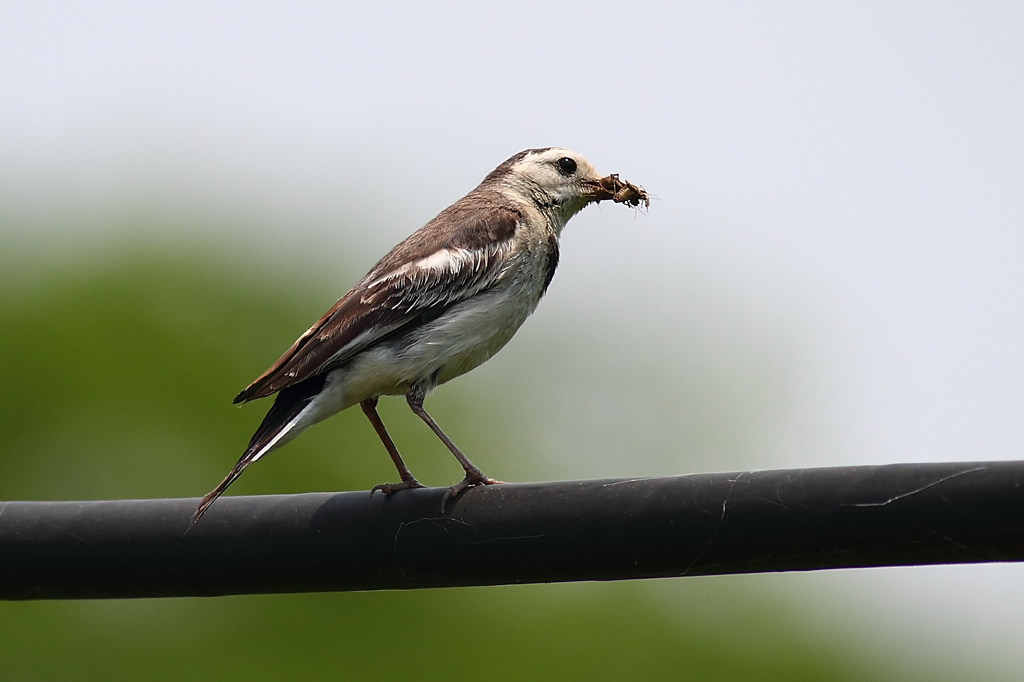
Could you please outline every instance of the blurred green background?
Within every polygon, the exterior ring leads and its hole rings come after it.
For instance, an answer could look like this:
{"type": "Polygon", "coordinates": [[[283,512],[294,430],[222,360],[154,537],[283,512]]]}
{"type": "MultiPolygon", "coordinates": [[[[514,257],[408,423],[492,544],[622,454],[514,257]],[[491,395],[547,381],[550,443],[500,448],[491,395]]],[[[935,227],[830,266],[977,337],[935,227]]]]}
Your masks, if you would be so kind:
{"type": "MultiPolygon", "coordinates": [[[[386,674],[399,679],[446,679],[464,674],[486,679],[591,679],[794,680],[943,679],[942,671],[877,645],[850,647],[857,636],[841,618],[807,619],[805,609],[772,592],[773,575],[603,584],[552,585],[353,594],[322,594],[97,602],[0,603],[0,678],[5,680],[210,679],[328,679],[386,674]]],[[[5,389],[0,396],[0,495],[5,499],[86,499],[200,496],[228,470],[263,414],[264,403],[237,410],[230,399],[331,303],[331,294],[289,274],[304,269],[286,257],[229,255],[211,241],[195,240],[191,248],[130,239],[104,250],[24,248],[4,256],[0,308],[0,369],[5,389]]],[[[362,414],[353,409],[320,425],[251,469],[232,487],[231,494],[363,489],[394,477],[390,462],[362,414]]],[[[544,470],[522,455],[520,419],[506,410],[533,387],[501,379],[502,393],[464,382],[449,383],[429,401],[440,422],[493,475],[522,481],[544,477],[544,470]]],[[[383,415],[419,479],[438,486],[457,479],[458,467],[399,399],[383,402],[383,415]]],[[[499,365],[488,381],[512,369],[499,365]]],[[[330,275],[354,281],[355,272],[330,275]]]]}

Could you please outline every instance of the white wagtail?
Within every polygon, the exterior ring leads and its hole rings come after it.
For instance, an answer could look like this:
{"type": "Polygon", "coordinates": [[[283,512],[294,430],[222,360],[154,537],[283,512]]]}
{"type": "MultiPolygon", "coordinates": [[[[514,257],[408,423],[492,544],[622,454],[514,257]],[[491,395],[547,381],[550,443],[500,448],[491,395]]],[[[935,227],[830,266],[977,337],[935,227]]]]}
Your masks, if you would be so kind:
{"type": "Polygon", "coordinates": [[[583,157],[564,148],[529,149],[514,155],[485,177],[481,184],[391,250],[268,369],[234,399],[236,405],[277,393],[277,397],[243,454],[225,479],[203,498],[193,517],[194,524],[248,465],[291,440],[312,425],[358,403],[373,426],[395,464],[402,482],[378,485],[372,490],[388,493],[421,486],[407,468],[375,409],[380,395],[405,395],[410,407],[444,443],[465,469],[465,479],[450,488],[441,504],[470,486],[500,483],[483,475],[443,432],[423,408],[424,399],[435,387],[476,368],[503,347],[533,311],[552,279],[559,257],[559,236],[567,221],[588,204],[608,199],[635,207],[649,200],[642,189],[611,176],[601,177],[583,157]]]}

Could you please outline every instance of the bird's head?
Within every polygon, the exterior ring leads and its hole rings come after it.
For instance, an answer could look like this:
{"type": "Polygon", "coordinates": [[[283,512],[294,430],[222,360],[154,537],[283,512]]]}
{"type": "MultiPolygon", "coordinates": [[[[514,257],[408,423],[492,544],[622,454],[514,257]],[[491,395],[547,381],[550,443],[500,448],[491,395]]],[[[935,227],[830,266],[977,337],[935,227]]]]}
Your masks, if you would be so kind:
{"type": "Polygon", "coordinates": [[[632,187],[645,202],[647,197],[643,190],[623,182],[613,175],[602,177],[586,159],[579,154],[564,148],[553,147],[526,150],[512,157],[498,167],[485,179],[484,184],[496,184],[506,190],[511,190],[524,199],[533,201],[543,210],[548,211],[560,218],[562,224],[588,204],[608,199],[630,202],[618,190],[632,187]]]}

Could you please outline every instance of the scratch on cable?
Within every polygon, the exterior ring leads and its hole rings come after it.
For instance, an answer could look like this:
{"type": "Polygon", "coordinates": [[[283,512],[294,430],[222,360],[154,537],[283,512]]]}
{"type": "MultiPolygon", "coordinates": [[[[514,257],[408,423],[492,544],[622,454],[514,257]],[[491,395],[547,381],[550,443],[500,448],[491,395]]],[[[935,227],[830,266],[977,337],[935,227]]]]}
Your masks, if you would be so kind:
{"type": "Polygon", "coordinates": [[[972,469],[959,472],[942,478],[910,491],[902,493],[880,502],[846,503],[839,505],[849,507],[879,507],[888,505],[899,500],[916,494],[935,486],[955,478],[968,474],[980,471],[984,471],[987,467],[977,467],[972,469]]]}
{"type": "Polygon", "coordinates": [[[731,484],[722,505],[722,512],[717,525],[705,545],[693,560],[680,575],[687,575],[689,572],[704,555],[710,547],[717,535],[724,521],[727,511],[727,505],[736,484],[743,475],[749,472],[741,472],[735,478],[730,480],[731,484]]]}

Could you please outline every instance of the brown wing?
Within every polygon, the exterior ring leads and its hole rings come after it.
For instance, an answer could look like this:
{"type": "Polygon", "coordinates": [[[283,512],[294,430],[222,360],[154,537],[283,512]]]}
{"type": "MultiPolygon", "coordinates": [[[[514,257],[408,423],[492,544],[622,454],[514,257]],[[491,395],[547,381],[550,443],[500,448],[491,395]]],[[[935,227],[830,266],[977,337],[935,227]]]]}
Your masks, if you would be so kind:
{"type": "Polygon", "coordinates": [[[497,281],[511,253],[511,241],[521,216],[510,208],[495,208],[471,194],[445,211],[396,247],[295,342],[281,358],[233,400],[236,404],[264,397],[339,365],[385,336],[435,318],[449,307],[487,289],[497,281]]]}

